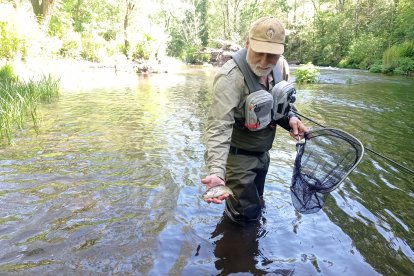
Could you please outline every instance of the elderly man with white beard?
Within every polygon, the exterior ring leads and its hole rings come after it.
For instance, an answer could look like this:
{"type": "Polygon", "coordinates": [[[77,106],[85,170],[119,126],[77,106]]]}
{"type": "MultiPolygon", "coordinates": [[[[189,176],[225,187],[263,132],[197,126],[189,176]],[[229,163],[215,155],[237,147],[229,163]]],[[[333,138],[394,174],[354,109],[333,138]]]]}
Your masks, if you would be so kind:
{"type": "MultiPolygon", "coordinates": [[[[274,104],[276,100],[272,94],[272,89],[279,83],[289,81],[289,67],[283,55],[285,39],[285,29],[279,21],[270,16],[257,19],[251,26],[247,38],[245,47],[235,54],[232,59],[225,63],[216,75],[214,82],[214,95],[209,114],[207,128],[204,136],[206,145],[205,160],[210,174],[201,180],[207,189],[224,184],[233,192],[232,197],[227,193],[205,200],[209,203],[215,203],[219,204],[225,201],[225,216],[238,223],[245,223],[251,221],[257,221],[260,217],[264,206],[263,193],[270,160],[269,151],[271,149],[278,125],[290,132],[291,136],[297,139],[306,132],[307,128],[290,109],[278,116],[273,116],[277,111],[274,104]]],[[[285,105],[295,110],[293,105],[285,105]]]]}

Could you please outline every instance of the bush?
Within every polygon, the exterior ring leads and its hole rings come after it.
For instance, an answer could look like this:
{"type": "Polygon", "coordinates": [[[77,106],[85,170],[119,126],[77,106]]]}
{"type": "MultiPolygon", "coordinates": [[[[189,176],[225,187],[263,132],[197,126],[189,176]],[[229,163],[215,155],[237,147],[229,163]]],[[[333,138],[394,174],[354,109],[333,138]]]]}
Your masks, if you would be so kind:
{"type": "Polygon", "coordinates": [[[0,68],[0,82],[16,82],[18,81],[18,77],[15,75],[13,67],[9,64],[6,64],[0,68]]]}
{"type": "Polygon", "coordinates": [[[51,36],[55,36],[60,38],[64,37],[67,32],[71,29],[71,26],[69,22],[66,22],[62,20],[58,17],[56,16],[52,16],[52,17],[49,24],[48,34],[51,36]]]}
{"type": "Polygon", "coordinates": [[[399,66],[393,71],[396,73],[402,75],[406,75],[410,72],[414,72],[414,59],[409,57],[403,57],[405,58],[401,58],[398,62],[399,66]]]}
{"type": "Polygon", "coordinates": [[[68,31],[62,38],[62,46],[60,50],[60,55],[63,57],[78,59],[81,57],[82,47],[82,40],[80,34],[77,33],[72,31],[68,31]]]}
{"type": "Polygon", "coordinates": [[[211,55],[207,53],[199,53],[198,48],[199,47],[193,46],[189,46],[185,47],[180,57],[180,59],[189,64],[202,64],[210,61],[211,57],[211,55]]]}
{"type": "Polygon", "coordinates": [[[414,58],[414,41],[405,41],[400,47],[400,55],[404,57],[410,57],[414,58]]]}
{"type": "Polygon", "coordinates": [[[0,59],[3,58],[10,60],[14,58],[16,54],[21,53],[24,57],[25,55],[25,48],[21,46],[24,45],[23,41],[20,39],[12,26],[6,22],[1,22],[0,20],[0,59]]]}
{"type": "Polygon", "coordinates": [[[296,75],[296,82],[299,83],[316,83],[318,80],[319,75],[319,71],[312,63],[308,63],[304,65],[302,65],[298,68],[296,70],[294,74],[296,75]]]}
{"type": "Polygon", "coordinates": [[[99,41],[104,39],[97,37],[99,36],[86,35],[82,37],[82,46],[81,57],[86,60],[88,61],[95,62],[101,62],[102,58],[99,53],[104,44],[99,41]]]}
{"type": "Polygon", "coordinates": [[[134,60],[143,59],[147,60],[150,58],[153,48],[153,39],[150,35],[146,34],[144,34],[143,39],[139,42],[136,45],[134,50],[132,54],[132,59],[134,60]]]}
{"type": "Polygon", "coordinates": [[[414,59],[414,41],[407,41],[403,43],[395,45],[385,51],[383,55],[383,72],[387,73],[392,72],[397,68],[399,68],[402,61],[404,68],[410,68],[410,60],[414,59]]]}
{"type": "Polygon", "coordinates": [[[382,61],[380,60],[376,60],[371,66],[369,70],[370,72],[375,73],[381,73],[382,71],[382,61]]]}

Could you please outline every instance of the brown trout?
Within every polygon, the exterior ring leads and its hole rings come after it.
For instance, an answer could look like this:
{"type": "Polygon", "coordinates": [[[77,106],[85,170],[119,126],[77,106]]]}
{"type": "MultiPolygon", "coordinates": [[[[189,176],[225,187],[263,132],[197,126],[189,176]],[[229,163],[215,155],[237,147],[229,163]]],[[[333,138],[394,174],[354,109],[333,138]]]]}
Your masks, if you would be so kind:
{"type": "Polygon", "coordinates": [[[206,190],[206,191],[202,196],[203,200],[206,200],[210,198],[214,198],[227,194],[231,196],[234,196],[234,194],[230,188],[224,185],[218,185],[220,186],[215,186],[206,190]]]}

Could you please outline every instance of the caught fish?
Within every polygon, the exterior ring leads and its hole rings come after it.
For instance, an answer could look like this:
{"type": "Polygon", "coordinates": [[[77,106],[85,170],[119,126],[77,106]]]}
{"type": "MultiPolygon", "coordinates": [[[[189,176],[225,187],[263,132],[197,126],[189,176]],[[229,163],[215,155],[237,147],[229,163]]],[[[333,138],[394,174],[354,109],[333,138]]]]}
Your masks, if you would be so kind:
{"type": "Polygon", "coordinates": [[[210,198],[214,198],[227,194],[231,196],[234,196],[234,194],[230,188],[224,185],[218,185],[220,186],[215,186],[206,190],[206,191],[202,196],[203,200],[206,200],[210,198]]]}

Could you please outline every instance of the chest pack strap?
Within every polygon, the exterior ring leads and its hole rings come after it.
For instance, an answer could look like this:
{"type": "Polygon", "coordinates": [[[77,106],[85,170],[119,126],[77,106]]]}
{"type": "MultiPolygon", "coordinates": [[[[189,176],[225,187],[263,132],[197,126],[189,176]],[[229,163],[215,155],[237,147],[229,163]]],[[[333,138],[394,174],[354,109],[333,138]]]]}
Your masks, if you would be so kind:
{"type": "Polygon", "coordinates": [[[249,89],[250,93],[264,89],[263,88],[263,87],[259,82],[259,77],[254,74],[247,63],[246,58],[247,52],[245,48],[242,48],[242,49],[234,53],[232,56],[233,59],[242,73],[244,77],[246,83],[249,89]]]}

